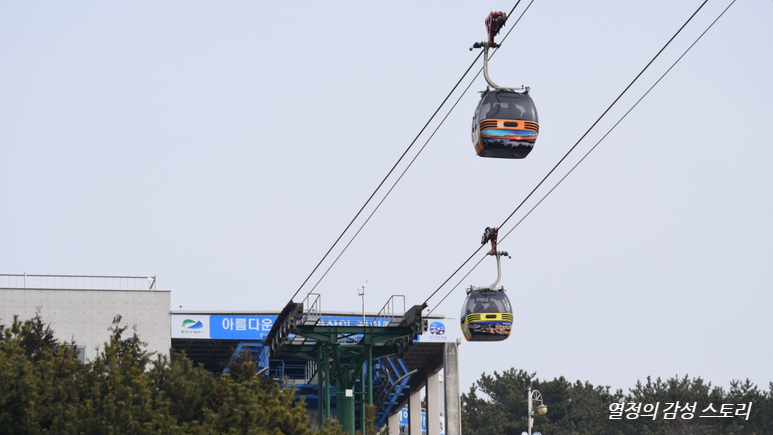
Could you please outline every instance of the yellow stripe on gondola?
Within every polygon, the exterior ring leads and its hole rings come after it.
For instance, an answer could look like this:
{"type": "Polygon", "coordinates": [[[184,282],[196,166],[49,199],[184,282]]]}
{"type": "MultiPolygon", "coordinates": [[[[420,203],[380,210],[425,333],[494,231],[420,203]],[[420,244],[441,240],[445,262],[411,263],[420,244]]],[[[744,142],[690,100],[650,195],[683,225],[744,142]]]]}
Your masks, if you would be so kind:
{"type": "Polygon", "coordinates": [[[498,321],[504,321],[513,322],[513,315],[510,313],[473,313],[466,316],[465,321],[468,324],[475,322],[498,321]]]}

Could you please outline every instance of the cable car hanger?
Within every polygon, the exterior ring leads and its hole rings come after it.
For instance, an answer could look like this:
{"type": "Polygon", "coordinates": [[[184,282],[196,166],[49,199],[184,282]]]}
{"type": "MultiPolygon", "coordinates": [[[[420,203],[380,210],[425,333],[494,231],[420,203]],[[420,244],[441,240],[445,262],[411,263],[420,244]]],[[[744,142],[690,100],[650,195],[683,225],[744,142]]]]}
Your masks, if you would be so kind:
{"type": "Polygon", "coordinates": [[[487,255],[495,256],[497,263],[497,280],[488,287],[492,289],[496,289],[501,279],[501,262],[500,257],[504,255],[511,258],[507,252],[497,250],[497,243],[498,229],[497,227],[491,228],[492,227],[487,227],[482,237],[481,244],[485,244],[487,241],[491,243],[492,248],[487,255]]]}
{"type": "Polygon", "coordinates": [[[501,87],[495,84],[490,78],[488,72],[489,48],[497,48],[501,46],[493,40],[505,24],[507,19],[507,14],[504,12],[491,12],[485,21],[488,35],[488,41],[478,42],[474,43],[470,50],[479,48],[483,48],[484,52],[484,77],[489,86],[496,91],[503,90],[508,90],[523,93],[528,93],[531,88],[522,86],[517,88],[511,87],[501,87]]]}
{"type": "Polygon", "coordinates": [[[498,227],[487,227],[485,230],[481,240],[481,244],[491,243],[491,249],[487,254],[495,257],[497,261],[497,278],[494,283],[487,287],[470,287],[467,291],[468,294],[473,291],[480,290],[493,290],[500,291],[504,290],[503,287],[497,287],[501,279],[501,256],[511,257],[507,252],[498,250],[497,247],[498,227]]]}

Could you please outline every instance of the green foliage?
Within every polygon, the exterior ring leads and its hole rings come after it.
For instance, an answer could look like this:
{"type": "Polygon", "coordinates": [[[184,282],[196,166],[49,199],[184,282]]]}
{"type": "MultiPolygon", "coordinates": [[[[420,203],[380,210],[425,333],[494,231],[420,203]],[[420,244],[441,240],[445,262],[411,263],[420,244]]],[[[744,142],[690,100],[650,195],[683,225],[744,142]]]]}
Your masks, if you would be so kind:
{"type": "Polygon", "coordinates": [[[344,435],[342,427],[339,422],[333,421],[319,429],[318,434],[321,435],[344,435]]]}
{"type": "Polygon", "coordinates": [[[15,319],[10,328],[0,326],[0,434],[222,434],[309,435],[303,400],[296,403],[294,389],[281,389],[277,384],[255,377],[255,364],[248,360],[239,361],[228,375],[213,374],[194,364],[181,353],[152,358],[144,349],[145,345],[136,334],[127,334],[127,326],[120,326],[120,316],[114,320],[109,341],[94,360],[86,364],[79,362],[74,345],[57,341],[52,330],[38,316],[22,323],[15,319]]]}
{"type": "Polygon", "coordinates": [[[620,398],[620,393],[612,394],[608,388],[594,387],[588,383],[577,382],[573,384],[562,377],[548,382],[540,381],[535,378],[535,373],[530,374],[522,370],[509,369],[501,374],[494,372],[493,376],[483,374],[480,380],[473,386],[468,394],[462,394],[462,418],[463,434],[521,434],[528,426],[528,404],[527,399],[529,386],[540,392],[549,411],[546,416],[536,415],[534,421],[534,427],[538,427],[541,432],[553,434],[560,433],[583,435],[588,434],[597,434],[607,415],[608,404],[620,398]],[[487,397],[479,397],[478,390],[487,397]]]}
{"type": "MultiPolygon", "coordinates": [[[[120,317],[114,319],[109,340],[94,360],[84,364],[78,361],[76,345],[58,341],[39,315],[22,323],[15,317],[10,327],[0,326],[0,434],[178,434],[343,435],[339,424],[333,423],[317,431],[308,430],[304,401],[295,401],[295,391],[255,376],[255,364],[247,355],[231,360],[229,374],[213,374],[194,364],[182,353],[154,356],[145,351],[145,345],[135,333],[129,334],[120,317]]],[[[699,378],[646,379],[645,383],[639,382],[626,394],[579,381],[572,383],[562,377],[549,381],[538,380],[535,373],[511,369],[501,373],[483,374],[467,394],[462,394],[462,426],[464,435],[520,435],[527,427],[527,393],[529,386],[541,392],[548,414],[535,416],[534,428],[546,435],[773,435],[773,382],[765,391],[748,381],[733,381],[728,389],[715,387],[699,378]],[[673,419],[665,420],[662,415],[664,404],[676,402],[697,403],[698,412],[711,404],[752,404],[751,417],[673,419]],[[660,403],[659,418],[610,419],[610,404],[621,402],[649,404],[660,403]]],[[[375,409],[366,409],[366,435],[375,435],[375,409]]]]}
{"type": "Polygon", "coordinates": [[[377,408],[373,405],[365,405],[365,435],[376,435],[377,429],[375,425],[377,414],[377,408]]]}
{"type": "Polygon", "coordinates": [[[528,427],[527,414],[528,386],[540,392],[549,412],[545,415],[535,415],[534,429],[549,435],[712,435],[716,434],[749,435],[773,434],[773,382],[769,391],[762,391],[749,381],[733,381],[729,390],[713,387],[699,378],[673,378],[665,381],[648,379],[645,384],[638,382],[627,396],[620,390],[611,393],[609,387],[595,387],[587,382],[570,383],[562,377],[549,381],[540,381],[534,375],[520,370],[511,369],[500,374],[496,372],[491,376],[484,373],[468,393],[462,395],[462,432],[466,435],[492,434],[519,435],[528,427]],[[610,405],[619,402],[650,404],[660,403],[658,418],[610,419],[610,405]],[[718,409],[721,404],[745,404],[752,403],[752,413],[747,421],[742,415],[726,418],[699,418],[698,413],[712,403],[718,409]],[[667,420],[663,418],[663,406],[678,401],[682,404],[697,402],[695,417],[690,419],[675,418],[667,420]]]}

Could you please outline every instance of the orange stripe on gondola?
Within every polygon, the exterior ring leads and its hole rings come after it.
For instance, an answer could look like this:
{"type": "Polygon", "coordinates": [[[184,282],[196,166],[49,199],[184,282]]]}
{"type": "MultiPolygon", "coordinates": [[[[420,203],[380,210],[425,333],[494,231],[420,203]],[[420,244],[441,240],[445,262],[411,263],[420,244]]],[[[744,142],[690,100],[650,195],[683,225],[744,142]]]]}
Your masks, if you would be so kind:
{"type": "Polygon", "coordinates": [[[479,131],[486,129],[520,130],[532,131],[539,134],[539,124],[533,121],[521,120],[495,119],[486,119],[479,122],[479,131]],[[517,126],[505,126],[506,121],[508,124],[517,123],[517,126]]]}

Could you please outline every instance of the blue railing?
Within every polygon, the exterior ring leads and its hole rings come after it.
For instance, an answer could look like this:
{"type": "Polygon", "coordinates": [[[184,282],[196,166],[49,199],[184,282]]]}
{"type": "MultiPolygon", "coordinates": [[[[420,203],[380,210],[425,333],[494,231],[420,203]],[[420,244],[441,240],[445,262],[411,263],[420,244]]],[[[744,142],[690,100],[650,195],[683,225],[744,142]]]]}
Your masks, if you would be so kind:
{"type": "Polygon", "coordinates": [[[380,426],[385,425],[390,414],[394,413],[394,409],[398,404],[398,400],[403,394],[403,390],[409,388],[408,383],[413,372],[409,371],[401,358],[384,357],[376,360],[374,367],[374,389],[378,385],[378,394],[383,400],[377,413],[375,425],[380,426]]]}
{"type": "MultiPolygon", "coordinates": [[[[373,361],[373,374],[374,396],[380,399],[380,405],[377,412],[376,425],[383,426],[390,415],[397,411],[396,408],[401,398],[409,387],[409,382],[413,372],[409,371],[402,359],[394,357],[382,357],[373,361]]],[[[249,352],[256,363],[258,372],[263,373],[271,379],[283,380],[302,381],[302,384],[295,384],[295,386],[301,388],[298,393],[305,396],[309,395],[316,397],[316,385],[308,384],[317,371],[316,364],[312,362],[300,363],[290,363],[277,359],[268,359],[268,349],[261,340],[253,342],[240,342],[237,347],[231,359],[237,358],[244,352],[249,352]]],[[[229,372],[228,366],[223,370],[224,374],[229,372]]]]}
{"type": "MultiPolygon", "coordinates": [[[[268,348],[265,347],[263,341],[256,341],[254,342],[240,342],[231,358],[232,361],[240,356],[244,352],[249,352],[257,366],[257,371],[259,371],[263,368],[267,367],[269,363],[268,356],[268,348]]],[[[223,373],[229,373],[230,369],[230,361],[223,371],[223,373]]]]}

